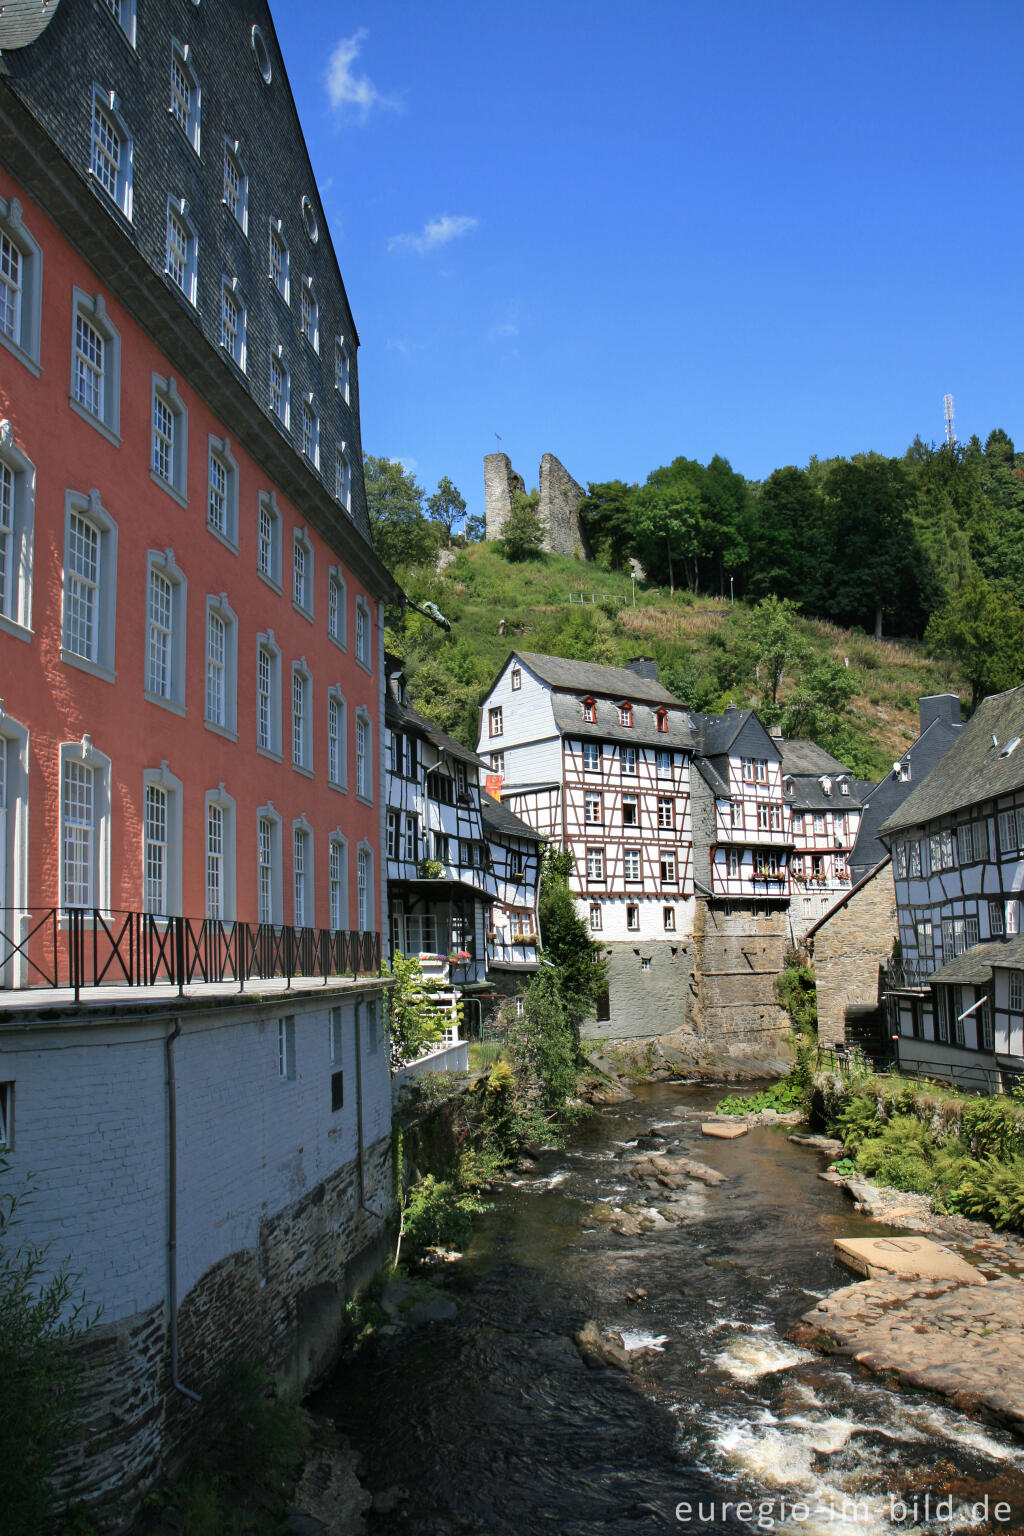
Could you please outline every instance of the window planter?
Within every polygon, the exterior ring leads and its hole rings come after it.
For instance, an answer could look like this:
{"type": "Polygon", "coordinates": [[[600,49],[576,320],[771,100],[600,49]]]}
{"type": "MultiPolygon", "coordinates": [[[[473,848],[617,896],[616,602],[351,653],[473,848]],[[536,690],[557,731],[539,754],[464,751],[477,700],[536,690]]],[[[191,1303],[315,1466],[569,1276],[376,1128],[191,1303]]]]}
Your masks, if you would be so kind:
{"type": "Polygon", "coordinates": [[[444,866],[439,860],[431,859],[421,859],[418,865],[418,873],[420,878],[437,880],[442,878],[444,874],[444,866]]]}

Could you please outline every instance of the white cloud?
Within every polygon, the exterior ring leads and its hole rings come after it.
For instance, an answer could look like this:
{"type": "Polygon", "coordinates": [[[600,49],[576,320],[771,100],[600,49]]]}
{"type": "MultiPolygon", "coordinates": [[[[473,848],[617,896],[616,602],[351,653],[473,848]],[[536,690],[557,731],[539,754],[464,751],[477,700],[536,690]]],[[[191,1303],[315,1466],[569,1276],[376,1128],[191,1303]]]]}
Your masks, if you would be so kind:
{"type": "Polygon", "coordinates": [[[397,103],[381,94],[368,76],[355,74],[352,67],[360,52],[362,42],[367,34],[366,29],[360,29],[350,37],[341,39],[330,55],[324,81],[330,103],[335,112],[341,114],[350,108],[361,122],[365,122],[374,107],[396,108],[397,103]]]}
{"type": "Polygon", "coordinates": [[[460,216],[442,215],[428,221],[420,234],[407,233],[393,237],[388,241],[388,249],[406,249],[421,254],[445,245],[477,228],[478,220],[471,216],[460,216]]]}

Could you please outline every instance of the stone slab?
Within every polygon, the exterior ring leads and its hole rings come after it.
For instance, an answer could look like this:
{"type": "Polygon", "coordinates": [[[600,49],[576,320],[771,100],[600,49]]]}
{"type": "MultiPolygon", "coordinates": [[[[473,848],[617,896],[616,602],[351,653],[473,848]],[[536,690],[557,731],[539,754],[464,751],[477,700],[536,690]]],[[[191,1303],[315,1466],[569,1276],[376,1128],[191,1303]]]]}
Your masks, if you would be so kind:
{"type": "Polygon", "coordinates": [[[984,1285],[987,1280],[978,1271],[953,1252],[923,1237],[906,1235],[880,1238],[840,1238],[835,1240],[835,1256],[842,1263],[859,1274],[872,1278],[888,1275],[917,1279],[951,1280],[961,1284],[984,1285]]]}
{"type": "Polygon", "coordinates": [[[709,1122],[701,1124],[701,1131],[704,1136],[713,1137],[721,1139],[734,1139],[747,1134],[748,1128],[745,1122],[738,1124],[731,1124],[720,1122],[709,1122]]]}

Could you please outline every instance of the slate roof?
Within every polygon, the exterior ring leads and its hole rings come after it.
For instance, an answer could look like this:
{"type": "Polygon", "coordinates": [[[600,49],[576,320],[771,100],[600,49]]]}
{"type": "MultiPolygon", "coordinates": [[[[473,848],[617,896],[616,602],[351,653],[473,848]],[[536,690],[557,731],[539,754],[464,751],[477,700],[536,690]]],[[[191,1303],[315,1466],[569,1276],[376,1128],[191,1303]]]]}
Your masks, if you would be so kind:
{"type": "Polygon", "coordinates": [[[480,797],[482,822],[485,828],[500,835],[512,836],[536,842],[544,842],[544,835],[528,824],[483,790],[481,790],[480,797]]]}
{"type": "Polygon", "coordinates": [[[991,978],[993,967],[1024,969],[1024,934],[1005,940],[985,942],[974,946],[947,962],[929,977],[929,983],[958,984],[983,984],[991,978]]]}
{"type": "Polygon", "coordinates": [[[877,784],[868,784],[862,795],[862,810],[860,827],[851,857],[851,872],[855,881],[876,864],[886,851],[877,834],[879,828],[907,799],[919,784],[923,783],[953,743],[963,732],[964,726],[937,717],[902,756],[900,762],[909,760],[912,778],[906,782],[891,772],[877,784]]]}
{"type": "Polygon", "coordinates": [[[885,852],[879,862],[860,878],[845,892],[833,904],[804,934],[804,942],[809,939],[837,913],[848,904],[852,897],[879,874],[881,870],[891,863],[891,855],[885,852]]]}
{"type": "Polygon", "coordinates": [[[572,660],[518,650],[513,652],[535,675],[555,688],[582,694],[604,695],[615,700],[646,701],[685,709],[684,705],[659,682],[641,676],[630,669],[572,660]]]}
{"type": "MultiPolygon", "coordinates": [[[[691,717],[682,711],[682,705],[666,714],[666,732],[658,731],[654,706],[631,700],[633,727],[625,727],[620,724],[617,704],[605,699],[595,697],[595,723],[584,722],[579,697],[556,691],[550,695],[555,724],[564,735],[691,751],[696,748],[698,736],[691,717]]],[[[621,669],[604,669],[615,672],[621,669]]]]}
{"type": "Polygon", "coordinates": [[[407,704],[400,704],[389,690],[385,702],[385,721],[389,727],[404,731],[412,731],[425,738],[440,751],[444,751],[449,758],[455,758],[475,768],[482,768],[490,772],[489,766],[483,759],[446,733],[407,704]]]}
{"type": "Polygon", "coordinates": [[[809,775],[816,776],[823,774],[834,776],[844,775],[852,777],[850,770],[813,741],[806,739],[779,739],[777,744],[780,748],[784,772],[794,775],[809,775]]]}
{"type": "Polygon", "coordinates": [[[878,830],[881,836],[924,824],[1024,787],[1024,742],[1007,756],[1001,755],[1012,739],[1024,737],[1024,686],[986,698],[925,780],[914,789],[878,830]]]}

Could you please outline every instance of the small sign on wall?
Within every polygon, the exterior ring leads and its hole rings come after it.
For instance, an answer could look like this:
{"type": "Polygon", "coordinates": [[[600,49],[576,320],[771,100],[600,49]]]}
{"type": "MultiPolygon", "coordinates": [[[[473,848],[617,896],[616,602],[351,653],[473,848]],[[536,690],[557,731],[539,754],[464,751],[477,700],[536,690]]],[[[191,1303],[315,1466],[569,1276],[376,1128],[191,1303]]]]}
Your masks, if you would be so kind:
{"type": "Polygon", "coordinates": [[[488,773],[485,778],[485,787],[486,793],[496,800],[500,800],[501,791],[503,780],[503,775],[499,773],[488,773]]]}

